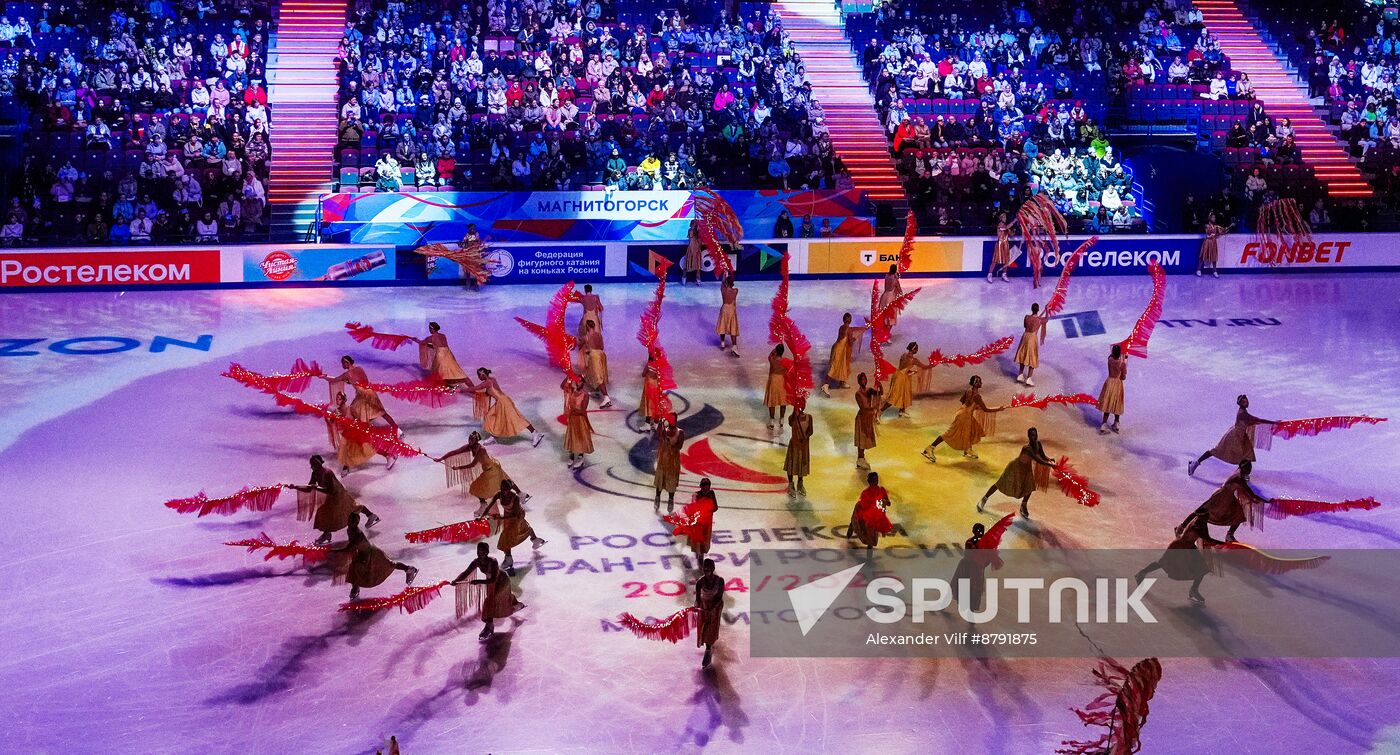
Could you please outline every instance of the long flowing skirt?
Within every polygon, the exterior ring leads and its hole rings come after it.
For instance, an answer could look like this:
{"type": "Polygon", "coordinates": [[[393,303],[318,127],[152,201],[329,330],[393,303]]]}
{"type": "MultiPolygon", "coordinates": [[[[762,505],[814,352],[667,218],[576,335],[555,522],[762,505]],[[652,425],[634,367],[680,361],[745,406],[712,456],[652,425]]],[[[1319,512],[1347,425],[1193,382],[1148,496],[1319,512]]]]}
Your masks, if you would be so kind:
{"type": "Polygon", "coordinates": [[[659,452],[654,472],[653,485],[655,489],[672,493],[676,491],[679,483],[680,469],[679,454],[674,452],[659,452]]]}
{"type": "Polygon", "coordinates": [[[736,305],[732,303],[725,303],[721,307],[715,330],[716,335],[725,335],[735,337],[739,337],[739,323],[736,305]]]}
{"type": "Polygon", "coordinates": [[[606,353],[601,350],[590,350],[587,354],[585,363],[584,380],[589,387],[595,390],[600,390],[606,387],[609,377],[606,353]]]}
{"type": "Polygon", "coordinates": [[[498,438],[506,438],[518,436],[526,432],[530,424],[526,418],[520,413],[512,399],[504,393],[500,393],[483,417],[483,429],[489,434],[498,438]]]}
{"type": "Polygon", "coordinates": [[[697,648],[717,642],[722,618],[722,604],[710,609],[702,609],[698,611],[698,620],[696,636],[697,640],[697,648]]]}
{"type": "Polygon", "coordinates": [[[586,413],[570,414],[567,420],[564,448],[568,454],[588,454],[594,452],[594,445],[592,439],[593,429],[586,413]]]}
{"type": "Polygon", "coordinates": [[[776,373],[770,373],[766,385],[764,397],[764,406],[769,407],[789,406],[784,376],[776,373]]]}
{"type": "Polygon", "coordinates": [[[784,464],[784,470],[786,474],[796,477],[804,477],[810,474],[810,438],[799,438],[794,436],[787,447],[784,464]]]}
{"type": "Polygon", "coordinates": [[[1124,382],[1121,378],[1108,377],[1103,384],[1097,402],[1097,406],[1100,412],[1107,414],[1122,415],[1124,407],[1124,382]]]}
{"type": "Polygon", "coordinates": [[[345,580],[351,585],[362,588],[373,588],[383,583],[394,571],[394,564],[378,547],[369,546],[356,555],[349,567],[345,580]]]}
{"type": "Polygon", "coordinates": [[[1050,478],[1049,467],[1037,464],[1022,456],[1012,461],[1005,469],[995,484],[996,489],[1003,494],[1016,499],[1025,498],[1037,490],[1048,490],[1050,478]]]}
{"type": "Polygon", "coordinates": [[[1237,423],[1229,429],[1211,451],[1211,455],[1226,463],[1235,465],[1247,460],[1252,462],[1256,460],[1253,437],[1255,432],[1254,426],[1241,423],[1237,423]]]}
{"type": "Polygon", "coordinates": [[[1199,253],[1201,265],[1206,266],[1215,267],[1218,263],[1218,241],[1214,238],[1207,238],[1203,240],[1199,253]]]}
{"type": "Polygon", "coordinates": [[[841,338],[831,347],[827,376],[830,380],[842,383],[848,382],[850,378],[852,360],[849,339],[841,338]]]}
{"type": "Polygon", "coordinates": [[[500,491],[502,481],[510,479],[496,459],[488,457],[482,464],[480,471],[467,490],[469,494],[479,499],[489,500],[500,491]]]}
{"type": "Polygon", "coordinates": [[[993,430],[991,428],[994,423],[994,414],[982,412],[971,405],[965,405],[959,409],[948,429],[942,435],[943,441],[953,449],[965,451],[970,449],[993,430]]]}
{"type": "Polygon", "coordinates": [[[372,391],[363,389],[357,389],[349,408],[350,416],[362,422],[368,423],[375,419],[384,416],[387,412],[378,394],[372,391]]]}
{"type": "Polygon", "coordinates": [[[907,370],[896,370],[892,378],[887,399],[888,403],[901,410],[905,410],[913,404],[913,384],[911,376],[907,370]]]}
{"type": "Polygon", "coordinates": [[[1015,357],[1015,362],[1019,365],[1035,368],[1039,368],[1039,337],[1038,332],[1029,332],[1022,335],[1015,357]]]}
{"type": "Polygon", "coordinates": [[[433,349],[432,373],[444,381],[455,381],[464,380],[468,377],[449,347],[442,346],[433,349]]]}
{"type": "Polygon", "coordinates": [[[857,412],[854,424],[854,444],[856,448],[864,450],[876,447],[877,443],[875,424],[875,410],[857,412]]]}
{"type": "Polygon", "coordinates": [[[506,552],[534,536],[534,531],[526,519],[522,516],[503,519],[499,533],[497,546],[499,550],[506,552]]]}

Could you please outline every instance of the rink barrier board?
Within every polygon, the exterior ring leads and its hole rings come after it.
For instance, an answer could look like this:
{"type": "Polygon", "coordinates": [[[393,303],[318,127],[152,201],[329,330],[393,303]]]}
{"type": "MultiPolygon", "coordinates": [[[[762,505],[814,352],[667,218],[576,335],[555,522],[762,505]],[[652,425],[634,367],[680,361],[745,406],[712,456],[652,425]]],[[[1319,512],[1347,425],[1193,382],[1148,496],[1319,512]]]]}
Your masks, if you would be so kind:
{"type": "MultiPolygon", "coordinates": [[[[461,271],[454,262],[436,258],[432,264],[409,248],[383,245],[266,244],[258,245],[0,249],[0,292],[167,288],[441,285],[461,285],[461,271]]],[[[651,280],[653,254],[680,264],[687,248],[682,243],[615,241],[611,242],[507,242],[490,244],[490,257],[497,265],[490,284],[557,284],[566,281],[651,280]]],[[[1219,242],[1220,269],[1227,273],[1389,272],[1400,269],[1400,234],[1318,234],[1309,241],[1282,250],[1249,234],[1223,236],[1219,242]]],[[[817,239],[750,239],[730,257],[740,279],[778,279],[785,258],[793,278],[868,278],[881,275],[897,261],[902,239],[895,237],[817,239]]],[[[1169,274],[1190,275],[1196,268],[1202,236],[1125,235],[1103,237],[1086,253],[1075,275],[1142,275],[1152,261],[1162,263],[1169,274]]],[[[919,237],[914,244],[910,277],[969,277],[985,275],[996,241],[987,237],[919,237]]],[[[1053,277],[1086,237],[1062,238],[1059,252],[1045,256],[1045,275],[1053,277]]],[[[708,274],[714,265],[706,255],[702,266],[708,274]]]]}

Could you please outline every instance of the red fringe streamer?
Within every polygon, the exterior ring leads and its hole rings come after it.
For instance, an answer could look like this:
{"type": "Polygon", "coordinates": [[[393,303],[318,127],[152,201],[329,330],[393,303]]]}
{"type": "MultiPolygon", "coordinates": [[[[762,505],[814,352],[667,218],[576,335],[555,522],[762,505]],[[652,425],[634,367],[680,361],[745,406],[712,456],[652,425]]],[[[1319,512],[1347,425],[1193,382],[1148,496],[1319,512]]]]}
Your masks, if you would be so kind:
{"type": "Polygon", "coordinates": [[[1057,285],[1043,311],[1043,316],[1049,318],[1059,313],[1065,304],[1071,276],[1079,261],[1088,250],[1098,243],[1099,237],[1094,235],[1078,247],[1064,263],[1057,285]]]}
{"type": "Polygon", "coordinates": [[[935,350],[930,354],[927,365],[931,368],[949,364],[959,367],[980,364],[993,356],[1008,351],[1015,341],[1014,337],[1007,336],[996,340],[969,354],[961,354],[950,357],[945,357],[940,350],[935,350]]]}
{"type": "Polygon", "coordinates": [[[1052,474],[1058,483],[1061,492],[1081,505],[1088,507],[1094,507],[1100,503],[1101,497],[1099,493],[1090,489],[1088,480],[1071,466],[1067,456],[1062,456],[1052,470],[1052,474]]]}
{"type": "Polygon", "coordinates": [[[1162,313],[1166,287],[1166,276],[1164,268],[1158,262],[1153,262],[1148,269],[1153,281],[1153,289],[1148,303],[1129,336],[1119,344],[1122,348],[1124,354],[1143,358],[1147,358],[1147,348],[1148,342],[1162,313]]]}
{"type": "Polygon", "coordinates": [[[396,607],[406,613],[410,614],[422,609],[439,596],[442,589],[450,584],[447,580],[433,585],[410,587],[392,596],[381,598],[362,599],[341,604],[339,611],[344,612],[369,613],[396,607]]]}
{"type": "Polygon", "coordinates": [[[1287,256],[1285,252],[1295,248],[1301,244],[1310,244],[1312,240],[1311,229],[1295,199],[1291,198],[1280,198],[1264,204],[1258,209],[1255,239],[1261,249],[1274,251],[1269,264],[1281,264],[1287,256]]]}
{"type": "Polygon", "coordinates": [[[659,344],[659,324],[661,319],[666,287],[666,274],[673,263],[669,260],[658,256],[655,266],[654,272],[658,280],[653,297],[641,315],[636,339],[646,348],[649,362],[658,372],[658,387],[650,389],[649,403],[658,408],[662,415],[670,414],[673,409],[670,399],[666,392],[677,387],[672,366],[663,347],[659,344]],[[655,352],[655,358],[650,357],[655,352]]]}
{"type": "Polygon", "coordinates": [[[805,408],[807,399],[814,385],[813,373],[810,358],[811,343],[796,323],[789,315],[789,275],[788,260],[785,256],[781,265],[781,281],[773,300],[769,339],[770,343],[783,343],[793,356],[785,377],[785,392],[790,405],[805,408]]]}
{"type": "MultiPolygon", "coordinates": [[[[545,326],[537,324],[518,316],[513,318],[530,333],[543,342],[546,341],[547,335],[545,326]]],[[[565,334],[564,339],[566,347],[570,351],[574,350],[577,345],[577,339],[573,336],[565,334]]]]}
{"type": "Polygon", "coordinates": [[[1286,439],[1300,435],[1311,436],[1334,429],[1346,429],[1358,424],[1378,424],[1387,420],[1387,418],[1379,418],[1362,415],[1354,416],[1338,416],[1310,418],[1282,421],[1266,428],[1257,428],[1257,430],[1266,430],[1273,436],[1286,439]]]}
{"type": "Polygon", "coordinates": [[[245,547],[250,554],[260,550],[266,550],[264,561],[275,559],[282,560],[298,556],[305,565],[325,561],[332,551],[329,546],[304,545],[295,540],[282,545],[276,542],[264,531],[259,537],[223,543],[228,546],[245,547]]]}
{"type": "Polygon", "coordinates": [[[1258,503],[1263,506],[1263,513],[1268,518],[1278,520],[1296,516],[1307,516],[1326,513],[1333,513],[1351,510],[1371,510],[1380,506],[1379,502],[1372,497],[1357,499],[1351,499],[1338,502],[1331,502],[1297,499],[1276,498],[1271,501],[1258,503]]]}
{"type": "Polygon", "coordinates": [[[249,387],[268,393],[276,392],[299,393],[306,390],[313,378],[325,376],[316,361],[308,363],[301,359],[297,359],[289,373],[265,375],[248,370],[236,363],[231,363],[229,369],[221,374],[249,387]]]}
{"type": "Polygon", "coordinates": [[[742,241],[742,227],[732,207],[720,196],[708,188],[698,188],[693,193],[695,218],[692,222],[698,223],[700,237],[714,265],[714,272],[717,278],[722,279],[734,273],[733,265],[721,245],[737,248],[742,241]]]}
{"type": "Polygon", "coordinates": [[[1033,284],[1038,287],[1041,275],[1044,254],[1057,252],[1059,248],[1059,234],[1067,233],[1067,225],[1063,216],[1045,194],[1036,194],[1029,198],[1018,210],[1017,220],[1023,239],[1025,252],[1033,273],[1033,284]]]}
{"type": "Polygon", "coordinates": [[[908,272],[912,265],[912,255],[915,244],[915,240],[917,233],[917,221],[915,215],[912,211],[907,214],[905,233],[898,257],[898,269],[901,274],[908,272]]]}
{"type": "Polygon", "coordinates": [[[568,304],[580,300],[580,295],[574,292],[574,281],[569,281],[560,288],[553,297],[549,305],[545,326],[545,344],[547,356],[550,363],[561,370],[571,379],[579,379],[572,365],[570,339],[566,332],[565,317],[568,304]]]}
{"type": "Polygon", "coordinates": [[[292,408],[298,414],[316,416],[335,425],[344,438],[353,443],[369,444],[378,453],[387,457],[405,458],[422,455],[422,451],[405,443],[386,429],[376,428],[352,417],[339,414],[331,409],[328,404],[314,405],[297,398],[272,391],[278,405],[292,408]]]}
{"type": "Polygon", "coordinates": [[[876,312],[878,305],[878,283],[872,285],[872,317],[870,322],[871,344],[872,354],[875,358],[875,382],[879,383],[894,372],[895,368],[884,356],[882,346],[890,342],[892,337],[888,325],[888,320],[903,311],[922,288],[915,289],[894,299],[884,308],[876,312]]]}
{"type": "Polygon", "coordinates": [[[1093,675],[1104,692],[1083,708],[1074,710],[1084,725],[1108,728],[1108,732],[1093,740],[1063,740],[1065,748],[1055,751],[1063,755],[1122,755],[1139,752],[1141,733],[1149,714],[1149,703],[1162,676],[1162,668],[1158,659],[1150,658],[1140,661],[1130,671],[1111,658],[1102,658],[1093,675]]]}
{"type": "Polygon", "coordinates": [[[490,519],[482,517],[435,528],[406,533],[405,537],[409,542],[420,543],[440,542],[447,543],[464,543],[476,541],[489,536],[491,531],[490,519]]]}
{"type": "Polygon", "coordinates": [[[664,641],[674,644],[689,637],[698,622],[698,610],[694,607],[687,607],[663,619],[656,621],[644,621],[629,613],[624,613],[619,616],[619,623],[639,638],[655,641],[664,641]]]}
{"type": "Polygon", "coordinates": [[[1013,397],[1009,405],[1012,408],[1022,408],[1045,409],[1052,404],[1068,405],[1073,404],[1096,404],[1098,399],[1088,394],[1078,393],[1076,394],[1062,394],[1052,395],[1037,399],[1034,394],[1018,394],[1013,397]]]}
{"type": "Polygon", "coordinates": [[[364,325],[358,322],[348,322],[344,325],[349,336],[357,342],[362,343],[369,339],[373,348],[380,350],[395,351],[406,343],[417,340],[412,336],[397,334],[392,334],[376,332],[371,326],[364,325]]]}
{"type": "Polygon", "coordinates": [[[218,498],[208,498],[203,490],[193,497],[166,501],[164,505],[182,514],[198,512],[197,516],[202,517],[212,513],[227,516],[244,509],[261,512],[269,510],[276,501],[285,486],[280,484],[268,486],[246,486],[234,494],[218,498]]]}
{"type": "Polygon", "coordinates": [[[978,550],[997,550],[1005,533],[1013,522],[1016,515],[1014,512],[1004,516],[990,528],[985,531],[978,543],[978,550]]]}
{"type": "Polygon", "coordinates": [[[1230,563],[1238,563],[1253,572],[1272,575],[1277,575],[1300,570],[1308,570],[1317,568],[1330,559],[1330,556],[1319,556],[1303,558],[1278,558],[1252,546],[1236,541],[1207,546],[1226,551],[1239,551],[1245,554],[1244,559],[1231,559],[1230,563]]]}
{"type": "Polygon", "coordinates": [[[370,383],[362,384],[352,383],[353,386],[432,408],[439,408],[453,402],[457,394],[456,389],[443,383],[440,378],[433,376],[429,378],[393,383],[370,383]]]}
{"type": "Polygon", "coordinates": [[[708,504],[702,505],[696,500],[685,506],[682,511],[668,514],[662,517],[663,521],[674,526],[673,535],[684,536],[688,541],[703,540],[706,532],[711,529],[713,518],[713,512],[708,504]]]}

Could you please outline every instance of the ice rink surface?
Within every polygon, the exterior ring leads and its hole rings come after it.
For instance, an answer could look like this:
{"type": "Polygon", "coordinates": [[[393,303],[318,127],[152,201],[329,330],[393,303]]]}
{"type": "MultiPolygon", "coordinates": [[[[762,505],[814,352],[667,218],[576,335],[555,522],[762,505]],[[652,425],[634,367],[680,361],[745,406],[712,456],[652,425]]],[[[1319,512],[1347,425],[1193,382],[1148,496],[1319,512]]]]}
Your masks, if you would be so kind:
{"type": "MultiPolygon", "coordinates": [[[[1092,699],[1091,660],[751,660],[746,593],[731,591],[715,670],[701,673],[694,644],[645,643],[606,624],[623,611],[661,617],[682,606],[689,580],[650,505],[650,448],[635,428],[643,352],[633,336],[651,285],[599,285],[617,410],[593,414],[598,451],[577,475],[564,468],[559,377],[512,316],[542,321],[553,287],[316,289],[8,295],[0,298],[0,387],[7,399],[0,410],[0,561],[6,609],[0,613],[0,722],[13,752],[371,753],[395,733],[407,752],[1050,752],[1063,739],[1088,734],[1069,708],[1092,699]],[[548,542],[531,563],[519,547],[517,589],[527,606],[483,644],[475,622],[455,622],[449,592],[420,613],[353,618],[335,611],[347,592],[324,572],[246,554],[221,543],[267,532],[278,540],[315,538],[287,496],[268,512],[194,518],[160,504],[204,490],[219,496],[251,483],[306,482],[308,454],[328,451],[324,427],[218,375],[232,360],[258,372],[283,372],[301,357],[334,369],[341,354],[353,354],[376,382],[420,378],[413,350],[376,351],[345,336],[343,323],[357,319],[384,331],[420,334],[437,319],[465,368],[487,365],[547,439],[535,449],[522,437],[492,448],[508,472],[530,494],[529,520],[548,542]]],[[[1236,393],[1249,393],[1255,414],[1273,419],[1360,413],[1400,418],[1400,276],[1353,274],[1172,278],[1149,360],[1132,359],[1122,435],[1100,436],[1092,407],[1009,412],[973,462],[946,451],[934,467],[917,452],[948,425],[970,373],[983,375],[989,405],[1020,392],[1009,355],[977,367],[938,369],[907,420],[886,415],[871,461],[896,499],[890,516],[908,531],[887,545],[962,543],[970,525],[1012,511],[1013,501],[997,496],[980,517],[973,505],[1036,425],[1050,455],[1068,454],[1105,497],[1089,510],[1052,491],[1032,498],[1033,521],[1015,526],[1002,547],[1157,548],[1231,470],[1212,460],[1192,479],[1184,467],[1232,424],[1236,393]]],[[[709,473],[721,489],[715,548],[723,577],[746,577],[750,547],[837,547],[829,528],[845,524],[862,481],[853,464],[851,391],[814,397],[813,472],[806,501],[789,501],[780,484],[783,446],[769,440],[761,404],[771,283],[741,282],[742,359],[720,353],[712,337],[720,291],[712,281],[698,288],[671,285],[660,329],[679,381],[676,404],[692,435],[683,488],[709,473]]],[[[1209,661],[1169,657],[1143,737],[1144,752],[1395,752],[1400,746],[1400,659],[1209,661]]],[[[1254,481],[1267,494],[1331,500],[1375,495],[1384,505],[1374,511],[1271,522],[1240,537],[1263,548],[1400,548],[1400,420],[1277,443],[1261,454],[1254,481]]],[[[410,458],[388,473],[377,461],[344,481],[383,521],[370,535],[390,556],[421,567],[420,584],[451,578],[468,563],[473,545],[410,545],[402,533],[470,518],[476,503],[445,487],[440,466],[410,458]]],[[[1109,344],[1126,336],[1148,296],[1151,282],[1143,276],[1075,279],[1066,311],[1074,325],[1051,323],[1036,392],[1098,394],[1109,344]]],[[[892,356],[910,339],[952,355],[1020,331],[1021,314],[1050,290],[976,280],[906,280],[925,287],[896,328],[892,356]]],[[[868,309],[869,281],[795,281],[792,313],[811,339],[819,374],[843,312],[868,309]]],[[[462,444],[473,426],[467,401],[435,410],[384,398],[412,443],[435,455],[462,444]]],[[[367,596],[398,591],[398,574],[367,596]]]]}

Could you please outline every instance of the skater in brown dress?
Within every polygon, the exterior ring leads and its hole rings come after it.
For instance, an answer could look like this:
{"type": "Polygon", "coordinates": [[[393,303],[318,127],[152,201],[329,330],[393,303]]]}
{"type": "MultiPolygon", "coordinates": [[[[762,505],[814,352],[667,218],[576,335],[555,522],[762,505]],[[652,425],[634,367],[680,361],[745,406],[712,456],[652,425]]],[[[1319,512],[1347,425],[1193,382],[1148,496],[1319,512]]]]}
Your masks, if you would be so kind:
{"type": "Polygon", "coordinates": [[[466,569],[452,581],[453,585],[468,584],[481,587],[485,594],[481,600],[480,613],[484,626],[478,637],[482,640],[489,639],[494,633],[494,624],[496,620],[508,617],[525,606],[515,597],[510,578],[494,559],[489,556],[489,545],[484,542],[479,542],[477,548],[477,556],[466,569]],[[480,578],[471,580],[467,579],[475,572],[480,572],[480,578]]]}
{"type": "Polygon", "coordinates": [[[1021,500],[1020,512],[1022,517],[1029,519],[1028,502],[1032,494],[1037,490],[1049,490],[1050,472],[1055,463],[1046,455],[1038,438],[1038,430],[1032,426],[1027,433],[1027,444],[1022,447],[1020,454],[1007,465],[999,479],[989,487],[977,506],[979,512],[983,511],[991,495],[998,491],[1012,498],[1021,500]]]}
{"type": "Polygon", "coordinates": [[[370,381],[364,369],[356,366],[354,358],[347,355],[341,358],[341,363],[344,370],[340,375],[333,377],[323,376],[330,384],[330,395],[333,397],[342,391],[346,383],[354,387],[354,397],[350,405],[350,416],[368,425],[374,420],[383,417],[394,434],[398,435],[402,434],[395,420],[387,411],[377,393],[368,387],[370,381]]]}
{"type": "Polygon", "coordinates": [[[429,335],[420,341],[420,367],[427,371],[449,385],[465,384],[470,387],[471,381],[461,366],[448,344],[446,336],[441,333],[440,325],[436,322],[428,322],[429,335]]]}
{"type": "Polygon", "coordinates": [[[467,490],[468,494],[478,499],[480,505],[475,515],[481,517],[488,508],[488,499],[496,494],[502,482],[511,479],[504,471],[499,462],[489,454],[478,432],[472,431],[467,444],[437,457],[429,457],[441,463],[449,464],[452,469],[463,471],[470,484],[467,490]],[[450,457],[462,457],[463,464],[450,457]]]}
{"type": "Polygon", "coordinates": [[[391,561],[382,551],[370,542],[365,532],[359,528],[359,514],[352,514],[347,521],[349,540],[344,546],[332,550],[332,560],[338,568],[337,582],[341,579],[351,584],[350,601],[358,600],[361,588],[373,588],[383,583],[394,570],[405,572],[405,586],[411,586],[418,572],[418,568],[399,562],[391,561]]]}
{"type": "Polygon", "coordinates": [[[564,447],[569,459],[568,468],[573,469],[581,468],[585,462],[585,455],[594,452],[594,445],[592,439],[593,431],[588,416],[588,408],[589,396],[580,380],[573,377],[566,377],[561,385],[564,395],[564,405],[566,421],[566,431],[564,447]]]}
{"type": "Polygon", "coordinates": [[[912,405],[914,397],[914,388],[918,375],[928,367],[917,358],[919,347],[917,342],[911,342],[901,356],[896,370],[892,376],[889,390],[886,401],[881,410],[881,414],[890,407],[898,408],[898,417],[905,418],[909,417],[908,408],[912,405]]]}
{"type": "Polygon", "coordinates": [[[955,449],[963,451],[963,456],[970,459],[977,459],[974,447],[982,438],[995,432],[995,414],[1007,407],[988,408],[980,394],[982,383],[980,376],[973,375],[969,381],[969,387],[960,398],[960,408],[948,429],[923,450],[922,454],[928,461],[936,463],[935,448],[944,443],[955,449]]]}
{"type": "Polygon", "coordinates": [[[352,516],[363,513],[367,517],[366,529],[371,528],[381,519],[367,508],[357,503],[356,499],[343,485],[332,470],[325,466],[323,457],[314,454],[310,459],[311,476],[307,486],[292,486],[301,493],[319,498],[319,505],[315,506],[312,518],[313,528],[322,533],[315,543],[321,546],[331,541],[333,533],[347,528],[352,516]]]}
{"type": "MultiPolygon", "coordinates": [[[[368,463],[377,453],[371,443],[353,441],[346,437],[338,424],[328,419],[326,423],[331,444],[342,467],[343,475],[368,463]]],[[[335,406],[332,411],[339,416],[350,417],[350,407],[344,392],[338,392],[335,398],[335,406]]],[[[387,456],[387,469],[392,469],[396,461],[395,457],[387,456]]]]}
{"type": "Polygon", "coordinates": [[[1191,581],[1188,596],[1193,603],[1204,604],[1205,600],[1199,589],[1202,581],[1211,569],[1204,552],[1205,548],[1223,544],[1209,535],[1207,516],[1194,512],[1178,530],[1175,537],[1159,559],[1147,565],[1135,575],[1135,580],[1140,583],[1149,573],[1161,569],[1169,579],[1176,581],[1191,581]]]}
{"type": "Polygon", "coordinates": [[[682,267],[682,286],[692,280],[698,286],[701,282],[701,274],[703,270],[704,258],[704,248],[700,235],[698,223],[692,222],[688,233],[687,246],[682,267]]]}
{"type": "Polygon", "coordinates": [[[1007,213],[999,213],[996,231],[996,240],[992,257],[987,276],[987,282],[991,283],[998,270],[1003,281],[1009,281],[1007,276],[1011,261],[1011,243],[1012,227],[1008,222],[1007,213]]]}
{"type": "Polygon", "coordinates": [[[1032,377],[1034,371],[1039,365],[1039,349],[1046,339],[1046,318],[1039,316],[1040,307],[1039,303],[1032,303],[1029,314],[1023,318],[1024,330],[1014,358],[1019,367],[1017,381],[1033,388],[1034,384],[1032,377]]]}
{"type": "Polygon", "coordinates": [[[1218,225],[1216,216],[1213,212],[1208,214],[1207,222],[1204,228],[1204,237],[1200,249],[1197,269],[1194,274],[1199,278],[1208,268],[1214,277],[1218,278],[1218,239],[1229,232],[1230,228],[1218,225]]]}
{"type": "Polygon", "coordinates": [[[653,349],[643,370],[643,387],[638,409],[638,413],[645,424],[645,429],[641,432],[648,433],[653,432],[657,423],[664,414],[661,401],[662,391],[660,386],[661,370],[661,354],[659,350],[653,349]]]}
{"type": "Polygon", "coordinates": [[[1198,466],[1208,458],[1214,457],[1228,464],[1236,465],[1246,461],[1253,463],[1256,459],[1255,450],[1255,440],[1256,426],[1260,424],[1275,424],[1277,422],[1256,417],[1248,412],[1249,401],[1247,395],[1242,394],[1237,397],[1237,416],[1234,424],[1222,437],[1215,447],[1203,453],[1195,461],[1188,463],[1188,475],[1193,476],[1198,466]]]}
{"type": "Polygon", "coordinates": [[[1125,398],[1124,387],[1128,366],[1128,357],[1123,354],[1121,345],[1116,344],[1111,347],[1111,352],[1107,364],[1107,375],[1097,400],[1097,407],[1103,415],[1099,433],[1119,433],[1119,421],[1124,409],[1125,398]],[[1113,423],[1109,425],[1109,415],[1113,415],[1113,423]]]}
{"type": "Polygon", "coordinates": [[[515,575],[511,550],[528,539],[536,550],[547,542],[538,536],[526,519],[520,491],[511,480],[505,479],[500,482],[500,488],[488,505],[488,516],[498,520],[500,526],[497,547],[503,554],[502,568],[510,577],[515,575]]]}
{"type": "Polygon", "coordinates": [[[532,446],[538,446],[544,437],[520,412],[511,397],[502,390],[498,381],[493,377],[490,369],[483,367],[477,370],[479,381],[471,390],[488,396],[491,401],[483,416],[482,430],[496,439],[510,438],[529,432],[532,446]]]}
{"type": "Polygon", "coordinates": [[[768,374],[763,402],[768,409],[769,417],[768,430],[781,433],[782,424],[785,419],[789,401],[787,395],[785,378],[790,366],[784,358],[785,348],[781,343],[776,345],[768,357],[768,374]]]}
{"type": "Polygon", "coordinates": [[[583,381],[587,388],[598,397],[600,408],[605,409],[611,406],[613,402],[608,393],[609,378],[607,357],[603,347],[602,334],[596,323],[590,320],[583,323],[583,332],[580,342],[583,358],[583,381]]]}
{"type": "Polygon", "coordinates": [[[810,438],[813,432],[813,420],[811,415],[805,412],[804,407],[799,404],[793,406],[793,411],[788,421],[791,431],[785,457],[784,468],[787,478],[787,492],[789,496],[806,495],[803,479],[810,473],[810,438]]]}
{"type": "MultiPolygon", "coordinates": [[[[601,314],[604,308],[600,297],[593,292],[592,284],[586,284],[583,288],[583,292],[580,296],[580,301],[583,307],[583,315],[580,321],[577,333],[580,347],[582,349],[582,342],[587,324],[592,322],[601,340],[602,334],[601,314]]],[[[600,340],[599,348],[602,348],[600,340]]]]}
{"type": "Polygon", "coordinates": [[[705,651],[701,665],[706,668],[711,664],[713,648],[718,639],[721,624],[725,589],[724,580],[715,573],[715,562],[707,557],[701,564],[701,575],[696,581],[695,604],[698,613],[697,636],[697,647],[703,647],[705,651]]]}
{"type": "Polygon", "coordinates": [[[1252,527],[1257,521],[1257,512],[1247,509],[1245,501],[1254,501],[1267,503],[1272,500],[1259,495],[1249,484],[1253,463],[1243,460],[1238,466],[1237,471],[1182,523],[1177,529],[1177,535],[1181,534],[1194,516],[1203,515],[1209,524],[1228,528],[1226,542],[1235,542],[1235,534],[1240,525],[1250,521],[1252,527]]]}
{"type": "Polygon", "coordinates": [[[877,447],[876,426],[880,409],[883,405],[883,391],[880,385],[869,387],[866,374],[862,372],[857,377],[857,388],[855,398],[858,408],[854,422],[854,444],[857,452],[856,469],[869,469],[870,467],[865,455],[866,450],[877,447]]]}
{"type": "Polygon", "coordinates": [[[821,386],[822,393],[829,397],[831,384],[835,384],[836,389],[845,388],[850,378],[852,366],[852,355],[858,342],[869,326],[851,326],[852,316],[849,312],[843,315],[842,324],[838,330],[838,334],[831,348],[827,375],[821,386]]]}
{"type": "Polygon", "coordinates": [[[667,494],[668,513],[673,511],[675,495],[679,482],[681,464],[680,455],[685,439],[685,432],[675,424],[675,416],[671,414],[664,417],[658,422],[655,433],[656,458],[653,482],[655,493],[654,509],[659,510],[663,491],[667,494]]]}
{"type": "Polygon", "coordinates": [[[715,329],[719,339],[719,348],[723,351],[727,350],[733,357],[738,357],[737,344],[739,333],[739,323],[737,311],[737,300],[738,292],[733,274],[725,278],[721,290],[722,302],[715,329]],[[729,344],[725,345],[728,337],[729,344]]]}

